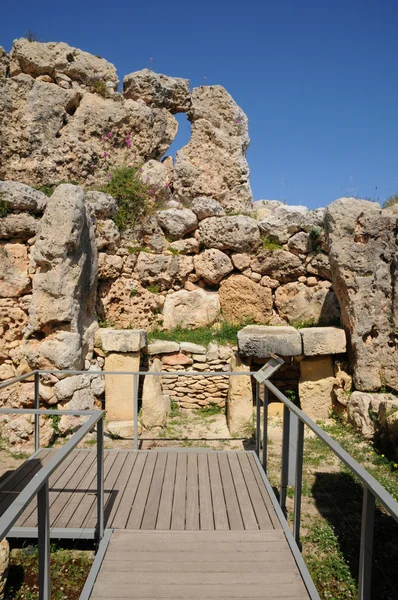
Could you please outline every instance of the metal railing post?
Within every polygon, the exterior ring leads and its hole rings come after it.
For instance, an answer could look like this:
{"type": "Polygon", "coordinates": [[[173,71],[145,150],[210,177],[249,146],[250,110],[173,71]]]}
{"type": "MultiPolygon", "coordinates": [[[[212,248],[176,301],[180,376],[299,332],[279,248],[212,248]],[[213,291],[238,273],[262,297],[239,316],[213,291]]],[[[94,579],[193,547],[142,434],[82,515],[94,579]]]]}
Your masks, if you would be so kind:
{"type": "Polygon", "coordinates": [[[283,428],[282,451],[281,473],[280,490],[280,497],[279,502],[282,510],[286,517],[286,497],[288,482],[289,458],[289,444],[290,422],[290,411],[288,407],[284,404],[283,421],[283,428]]]}
{"type": "Polygon", "coordinates": [[[49,483],[47,479],[43,484],[37,494],[38,510],[38,542],[39,564],[39,600],[51,600],[50,558],[50,526],[49,503],[49,483]]]}
{"type": "MultiPolygon", "coordinates": [[[[38,371],[36,371],[34,377],[34,406],[37,410],[40,408],[39,403],[40,405],[39,387],[40,379],[40,375],[38,371]]],[[[36,452],[40,447],[40,415],[35,413],[34,418],[34,426],[35,448],[36,452]]]]}
{"type": "Polygon", "coordinates": [[[96,538],[98,545],[104,534],[104,459],[103,436],[103,419],[101,418],[97,423],[97,517],[96,538]]]}
{"type": "Polygon", "coordinates": [[[268,388],[263,384],[263,437],[262,460],[262,465],[265,472],[267,472],[267,446],[268,424],[268,415],[269,393],[268,388]]]}
{"type": "Polygon", "coordinates": [[[358,591],[358,600],[371,600],[371,582],[372,560],[374,525],[375,502],[375,498],[367,486],[364,485],[363,497],[360,548],[359,570],[358,591]]]}
{"type": "Polygon", "coordinates": [[[139,376],[136,374],[134,374],[134,378],[133,405],[134,432],[134,450],[138,450],[138,396],[139,376]]]}
{"type": "Polygon", "coordinates": [[[255,383],[255,389],[256,411],[256,453],[258,457],[260,457],[261,431],[261,425],[260,420],[261,422],[260,407],[260,386],[257,380],[255,383]]]}
{"type": "Polygon", "coordinates": [[[297,425],[297,437],[296,460],[295,486],[294,507],[293,535],[298,546],[301,547],[300,542],[301,507],[302,487],[303,449],[304,451],[304,423],[298,418],[297,425]]]}

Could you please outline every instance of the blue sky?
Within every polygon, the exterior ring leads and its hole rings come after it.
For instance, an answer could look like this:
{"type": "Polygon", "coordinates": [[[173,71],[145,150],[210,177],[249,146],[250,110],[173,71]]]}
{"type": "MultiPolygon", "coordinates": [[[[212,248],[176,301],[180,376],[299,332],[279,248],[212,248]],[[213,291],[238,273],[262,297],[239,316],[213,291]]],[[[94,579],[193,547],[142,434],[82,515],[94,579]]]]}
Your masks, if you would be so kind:
{"type": "MultiPolygon", "coordinates": [[[[55,0],[20,0],[16,3],[3,3],[0,25],[0,45],[10,50],[13,39],[24,35],[29,28],[43,41],[63,41],[108,59],[117,67],[120,80],[127,73],[147,67],[166,74],[188,78],[192,85],[221,84],[228,90],[249,117],[251,143],[248,153],[254,199],[286,199],[288,204],[304,204],[311,207],[323,206],[343,195],[357,195],[382,200],[393,193],[398,193],[398,57],[397,40],[398,4],[397,0],[228,0],[206,0],[190,3],[185,0],[137,2],[126,1],[82,0],[77,3],[62,3],[55,0]]],[[[174,150],[186,143],[190,130],[182,114],[179,118],[181,126],[174,150]]]]}

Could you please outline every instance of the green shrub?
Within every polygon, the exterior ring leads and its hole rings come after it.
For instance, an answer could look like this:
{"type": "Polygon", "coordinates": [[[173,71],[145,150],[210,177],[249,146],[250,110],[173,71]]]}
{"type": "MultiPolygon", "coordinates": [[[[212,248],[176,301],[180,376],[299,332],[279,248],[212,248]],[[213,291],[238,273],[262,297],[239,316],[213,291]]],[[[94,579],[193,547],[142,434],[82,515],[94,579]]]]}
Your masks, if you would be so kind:
{"type": "Polygon", "coordinates": [[[152,340],[156,339],[181,342],[190,342],[206,346],[212,342],[216,342],[220,344],[236,344],[238,331],[248,323],[247,321],[240,323],[230,323],[224,320],[221,324],[213,326],[201,327],[194,329],[187,329],[178,327],[168,331],[160,330],[155,330],[149,333],[149,339],[152,340]]]}
{"type": "Polygon", "coordinates": [[[33,186],[34,188],[35,189],[43,193],[48,197],[52,196],[53,193],[58,186],[62,184],[80,185],[79,182],[73,181],[60,181],[58,182],[33,186]]]}
{"type": "Polygon", "coordinates": [[[322,246],[323,228],[318,226],[312,225],[309,232],[309,237],[312,247],[313,251],[319,252],[322,246]]]}
{"type": "Polygon", "coordinates": [[[91,92],[96,93],[106,99],[109,95],[109,91],[107,87],[106,83],[103,79],[97,78],[92,78],[88,80],[88,86],[91,92]]]}
{"type": "Polygon", "coordinates": [[[101,187],[100,190],[113,196],[118,201],[118,207],[113,219],[118,228],[122,231],[135,226],[138,221],[148,212],[149,206],[149,199],[147,187],[139,178],[138,167],[121,167],[114,170],[110,182],[101,187]]]}
{"type": "Polygon", "coordinates": [[[383,205],[383,208],[388,208],[398,203],[398,196],[397,194],[393,194],[387,198],[383,205]]]}
{"type": "Polygon", "coordinates": [[[273,251],[282,249],[284,247],[283,246],[273,241],[269,238],[265,236],[261,236],[261,245],[264,250],[269,250],[273,251]]]}
{"type": "Polygon", "coordinates": [[[9,204],[3,199],[2,199],[0,195],[0,218],[6,217],[6,216],[12,212],[12,209],[11,209],[9,204]]]}

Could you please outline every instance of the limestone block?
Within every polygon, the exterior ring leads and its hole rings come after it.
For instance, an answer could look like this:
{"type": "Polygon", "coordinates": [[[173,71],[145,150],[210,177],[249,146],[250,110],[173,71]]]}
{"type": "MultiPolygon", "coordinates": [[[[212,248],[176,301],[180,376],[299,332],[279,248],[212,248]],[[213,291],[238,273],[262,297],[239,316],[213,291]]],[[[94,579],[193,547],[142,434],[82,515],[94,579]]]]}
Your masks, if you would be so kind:
{"type": "Polygon", "coordinates": [[[306,356],[310,356],[334,354],[344,353],[346,350],[346,335],[344,329],[335,327],[314,327],[310,328],[303,328],[299,330],[303,340],[303,351],[306,356]]]}
{"type": "MultiPolygon", "coordinates": [[[[108,421],[128,421],[134,418],[133,402],[134,384],[134,377],[131,375],[105,375],[105,405],[108,421]]],[[[105,371],[139,371],[140,365],[140,351],[135,352],[117,353],[109,353],[105,358],[105,371]]]]}
{"type": "Polygon", "coordinates": [[[162,357],[162,364],[174,366],[175,365],[189,365],[193,364],[193,360],[185,354],[180,352],[176,353],[170,354],[162,357]]]}
{"type": "Polygon", "coordinates": [[[373,394],[355,391],[351,395],[347,407],[347,421],[352,425],[356,432],[357,432],[367,439],[373,438],[375,431],[375,423],[371,417],[373,394]]]}
{"type": "Polygon", "coordinates": [[[28,259],[26,246],[22,244],[0,244],[0,263],[2,266],[0,273],[0,297],[4,298],[17,297],[28,292],[31,286],[31,281],[27,274],[28,264],[28,259]]]}
{"type": "Polygon", "coordinates": [[[207,292],[198,287],[195,291],[180,290],[167,296],[164,306],[164,321],[163,325],[165,329],[173,329],[179,326],[183,328],[195,328],[208,325],[214,323],[219,316],[220,308],[219,298],[217,292],[207,292]]]}
{"type": "Polygon", "coordinates": [[[288,326],[264,326],[250,325],[245,327],[238,332],[238,351],[240,355],[261,358],[268,357],[270,352],[283,356],[297,356],[302,354],[302,342],[300,334],[295,328],[288,326]]]}
{"type": "MultiPolygon", "coordinates": [[[[166,426],[168,413],[170,409],[170,397],[164,396],[161,383],[162,377],[157,375],[146,375],[144,381],[142,396],[142,423],[145,428],[150,429],[157,427],[162,427],[166,426]]],[[[162,370],[162,364],[160,359],[154,359],[153,363],[149,371],[158,372],[162,370]]]]}
{"type": "Polygon", "coordinates": [[[147,351],[149,355],[153,355],[170,353],[179,352],[180,346],[177,342],[160,340],[153,340],[148,346],[147,351]]]}
{"type": "Polygon", "coordinates": [[[101,347],[105,352],[138,352],[147,346],[147,338],[146,331],[142,329],[138,330],[117,330],[109,328],[110,329],[101,329],[97,331],[97,340],[99,340],[101,347]]]}
{"type": "Polygon", "coordinates": [[[196,354],[206,354],[206,349],[204,346],[193,343],[187,342],[182,342],[181,341],[180,346],[181,351],[196,354]]]}
{"type": "Polygon", "coordinates": [[[331,356],[317,358],[304,358],[300,363],[299,397],[302,410],[310,417],[314,420],[328,418],[333,404],[333,386],[335,382],[333,363],[331,356]]]}
{"type": "MultiPolygon", "coordinates": [[[[253,399],[251,377],[247,375],[230,376],[229,383],[227,410],[227,423],[231,434],[240,434],[248,422],[252,422],[253,416],[253,399]]],[[[231,361],[230,370],[241,372],[250,371],[250,362],[241,360],[238,356],[232,356],[231,361]]]]}
{"type": "MultiPolygon", "coordinates": [[[[134,421],[113,421],[107,424],[107,429],[109,433],[113,436],[118,437],[124,439],[132,439],[134,436],[134,421]]],[[[138,423],[138,435],[140,435],[142,431],[142,427],[140,423],[138,423]]]]}
{"type": "Polygon", "coordinates": [[[270,289],[262,286],[241,274],[233,274],[221,282],[219,290],[220,304],[225,319],[232,322],[238,322],[250,317],[253,321],[262,323],[267,322],[272,315],[272,293],[270,289]]]}

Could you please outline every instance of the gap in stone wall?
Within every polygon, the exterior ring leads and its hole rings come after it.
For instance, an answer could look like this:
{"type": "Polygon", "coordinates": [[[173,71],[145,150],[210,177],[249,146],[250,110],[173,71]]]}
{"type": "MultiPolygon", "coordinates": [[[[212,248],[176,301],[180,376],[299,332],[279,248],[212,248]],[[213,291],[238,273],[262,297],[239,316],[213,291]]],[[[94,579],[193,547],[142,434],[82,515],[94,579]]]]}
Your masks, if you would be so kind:
{"type": "Polygon", "coordinates": [[[178,129],[177,134],[174,140],[170,146],[160,160],[161,160],[167,156],[171,156],[175,161],[176,153],[188,143],[191,137],[192,126],[185,113],[178,113],[173,115],[178,122],[178,129]]]}

